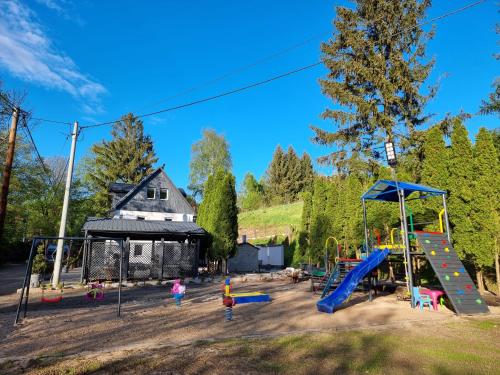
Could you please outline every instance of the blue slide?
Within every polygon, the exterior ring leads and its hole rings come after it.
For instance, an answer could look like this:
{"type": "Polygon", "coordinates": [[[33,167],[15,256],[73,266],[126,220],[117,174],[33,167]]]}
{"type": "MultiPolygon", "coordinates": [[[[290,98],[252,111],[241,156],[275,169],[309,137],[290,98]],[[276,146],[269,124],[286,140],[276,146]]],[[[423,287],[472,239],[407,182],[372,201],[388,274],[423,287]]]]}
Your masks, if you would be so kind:
{"type": "Polygon", "coordinates": [[[334,309],[343,303],[355,289],[359,283],[365,276],[385,259],[389,253],[388,248],[381,251],[377,250],[373,251],[370,255],[350,272],[334,291],[333,293],[317,302],[317,307],[319,312],[333,313],[334,309]]]}

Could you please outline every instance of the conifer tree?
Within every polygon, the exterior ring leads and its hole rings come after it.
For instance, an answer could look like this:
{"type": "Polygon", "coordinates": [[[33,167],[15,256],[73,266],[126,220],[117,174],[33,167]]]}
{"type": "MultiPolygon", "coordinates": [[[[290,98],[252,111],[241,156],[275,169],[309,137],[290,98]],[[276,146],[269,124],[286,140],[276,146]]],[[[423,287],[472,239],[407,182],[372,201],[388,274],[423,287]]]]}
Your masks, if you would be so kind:
{"type": "Polygon", "coordinates": [[[110,184],[114,182],[121,182],[135,184],[139,183],[143,178],[153,172],[153,165],[158,161],[153,148],[153,142],[150,136],[144,134],[144,129],[143,122],[131,113],[123,117],[113,125],[111,141],[106,141],[93,145],[91,149],[92,155],[87,161],[85,179],[95,193],[96,205],[105,211],[109,206],[108,188],[110,184]]]}
{"type": "Polygon", "coordinates": [[[475,176],[472,147],[467,130],[460,119],[456,118],[453,122],[453,126],[451,136],[451,144],[449,164],[449,196],[448,203],[452,237],[456,251],[462,259],[473,260],[473,240],[474,228],[471,221],[471,202],[474,198],[473,187],[475,176]]]}
{"type": "MultiPolygon", "coordinates": [[[[428,186],[444,190],[448,189],[449,172],[448,168],[449,158],[449,151],[446,147],[442,132],[439,126],[432,126],[426,133],[425,140],[423,144],[423,157],[421,183],[428,186]]],[[[426,222],[434,221],[437,219],[439,212],[442,208],[442,203],[440,199],[436,198],[430,198],[421,203],[426,211],[424,217],[426,222]]],[[[432,224],[427,227],[428,230],[439,230],[438,224],[432,224]]]]}
{"type": "Polygon", "coordinates": [[[325,248],[325,242],[331,232],[331,220],[325,209],[328,204],[329,194],[329,184],[327,178],[323,177],[316,177],[314,184],[314,193],[312,199],[312,205],[310,229],[310,244],[308,254],[312,262],[319,262],[323,259],[325,248]]]}
{"type": "Polygon", "coordinates": [[[313,185],[314,175],[314,171],[311,158],[308,153],[304,152],[300,160],[301,174],[301,182],[300,191],[304,192],[307,191],[312,191],[313,185]]]}
{"type": "Polygon", "coordinates": [[[204,199],[200,205],[197,223],[209,233],[211,237],[211,244],[209,248],[209,258],[213,260],[220,260],[225,261],[235,253],[238,234],[237,207],[237,198],[235,188],[235,180],[232,174],[220,168],[214,175],[210,175],[206,181],[205,188],[204,199]]]}
{"type": "Polygon", "coordinates": [[[387,138],[396,138],[395,128],[402,128],[409,134],[426,119],[422,111],[434,89],[426,96],[420,92],[422,84],[427,78],[434,62],[426,63],[422,62],[425,57],[425,42],[431,35],[423,31],[419,24],[424,19],[426,10],[430,5],[430,0],[408,0],[392,1],[370,0],[353,0],[354,8],[338,6],[336,10],[335,32],[332,38],[321,46],[322,59],[329,72],[326,79],[320,80],[322,92],[331,99],[335,105],[335,109],[328,109],[321,115],[325,119],[332,120],[336,129],[330,131],[315,127],[311,127],[315,134],[313,140],[317,144],[337,147],[332,153],[319,160],[325,163],[340,165],[348,156],[345,151],[362,151],[387,138]]]}
{"type": "MultiPolygon", "coordinates": [[[[474,149],[474,165],[475,169],[474,188],[474,194],[471,204],[471,219],[474,230],[473,239],[473,258],[478,274],[478,284],[480,291],[484,291],[483,275],[485,268],[493,265],[495,257],[498,256],[498,243],[500,230],[498,217],[500,205],[500,185],[498,161],[496,152],[491,135],[485,128],[481,128],[476,138],[474,149]]],[[[500,281],[498,279],[496,284],[500,285],[500,281]]]]}
{"type": "Polygon", "coordinates": [[[286,194],[285,189],[283,183],[286,177],[286,158],[282,148],[279,144],[274,152],[272,160],[268,168],[267,172],[267,192],[269,196],[269,201],[272,203],[282,203],[286,194]]]}
{"type": "Polygon", "coordinates": [[[289,145],[287,152],[285,156],[285,175],[283,179],[282,184],[284,188],[284,194],[283,201],[286,203],[290,203],[295,201],[298,199],[298,195],[302,190],[303,185],[302,180],[302,167],[299,159],[293,147],[289,145]]]}

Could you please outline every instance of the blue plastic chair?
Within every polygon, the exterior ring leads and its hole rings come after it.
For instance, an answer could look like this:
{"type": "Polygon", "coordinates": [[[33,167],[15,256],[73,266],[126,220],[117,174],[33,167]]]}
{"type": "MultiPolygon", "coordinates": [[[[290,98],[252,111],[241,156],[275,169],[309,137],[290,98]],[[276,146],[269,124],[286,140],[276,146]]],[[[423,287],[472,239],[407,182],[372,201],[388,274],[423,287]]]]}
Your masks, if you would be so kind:
{"type": "Polygon", "coordinates": [[[420,294],[419,288],[417,287],[413,287],[413,306],[416,307],[418,303],[419,307],[420,305],[420,310],[424,310],[423,309],[426,303],[431,311],[432,307],[432,301],[430,296],[420,294]]]}

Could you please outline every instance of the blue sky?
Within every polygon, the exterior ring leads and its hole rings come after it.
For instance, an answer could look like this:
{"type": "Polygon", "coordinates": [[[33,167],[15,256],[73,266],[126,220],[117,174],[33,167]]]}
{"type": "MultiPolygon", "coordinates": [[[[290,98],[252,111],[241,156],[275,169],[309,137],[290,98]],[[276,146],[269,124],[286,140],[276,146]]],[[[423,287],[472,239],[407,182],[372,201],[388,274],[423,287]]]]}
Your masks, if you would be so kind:
{"type": "MultiPolygon", "coordinates": [[[[26,105],[38,117],[70,121],[78,120],[82,125],[115,119],[128,112],[145,113],[199,99],[274,76],[319,60],[319,43],[329,37],[336,4],[350,4],[345,1],[201,1],[104,1],[38,0],[34,1],[0,0],[0,77],[6,89],[24,90],[29,93],[26,105]],[[209,85],[204,83],[307,40],[311,42],[209,85]],[[199,89],[169,100],[161,100],[201,85],[199,89]]],[[[320,119],[320,114],[331,103],[321,94],[318,79],[326,74],[321,66],[248,91],[196,106],[144,119],[146,132],[154,138],[157,155],[176,184],[183,187],[188,184],[190,145],[200,138],[202,129],[208,127],[224,134],[230,143],[234,172],[239,182],[249,170],[259,178],[266,169],[276,145],[292,146],[300,153],[306,151],[316,158],[328,150],[310,143],[310,124],[332,127],[320,119]]],[[[428,84],[440,82],[439,94],[428,104],[427,112],[434,114],[433,121],[461,111],[476,113],[481,102],[492,90],[491,84],[499,72],[499,62],[491,56],[499,50],[494,24],[500,22],[497,2],[490,0],[474,8],[435,23],[437,36],[428,44],[428,56],[437,59],[428,84]]],[[[38,123],[33,134],[43,156],[67,155],[69,151],[68,126],[38,123]]],[[[109,126],[85,130],[77,145],[77,159],[85,156],[93,143],[109,137],[109,126]]],[[[434,17],[472,2],[461,0],[439,0],[429,9],[428,18],[434,17]]],[[[499,125],[497,116],[471,118],[467,124],[472,137],[482,125],[492,129],[499,125]]]]}

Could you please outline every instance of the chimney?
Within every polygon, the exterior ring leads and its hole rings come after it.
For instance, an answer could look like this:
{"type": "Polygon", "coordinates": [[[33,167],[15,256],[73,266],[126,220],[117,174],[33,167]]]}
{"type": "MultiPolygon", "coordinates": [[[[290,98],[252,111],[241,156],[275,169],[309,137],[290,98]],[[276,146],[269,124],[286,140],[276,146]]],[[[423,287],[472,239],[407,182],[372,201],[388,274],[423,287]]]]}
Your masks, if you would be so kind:
{"type": "Polygon", "coordinates": [[[243,244],[247,242],[247,238],[246,234],[243,234],[242,237],[242,242],[243,244]]]}

